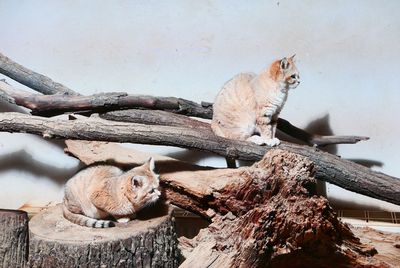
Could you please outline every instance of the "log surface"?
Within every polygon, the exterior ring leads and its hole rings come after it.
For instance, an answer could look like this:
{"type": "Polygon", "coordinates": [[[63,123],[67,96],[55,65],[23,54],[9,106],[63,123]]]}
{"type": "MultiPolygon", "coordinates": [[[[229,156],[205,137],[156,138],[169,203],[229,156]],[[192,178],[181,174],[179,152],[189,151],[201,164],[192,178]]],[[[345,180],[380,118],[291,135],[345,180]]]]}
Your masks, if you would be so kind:
{"type": "Polygon", "coordinates": [[[8,210],[0,209],[0,267],[26,267],[27,263],[28,251],[28,216],[26,212],[17,210],[8,210]]]}
{"type": "MultiPolygon", "coordinates": [[[[251,161],[260,160],[271,147],[252,144],[247,142],[230,140],[216,136],[211,131],[204,131],[200,128],[196,129],[181,127],[160,126],[118,122],[112,122],[107,120],[93,119],[68,121],[64,120],[44,118],[16,113],[1,113],[0,118],[0,131],[11,132],[25,132],[40,135],[46,138],[56,138],[138,143],[143,144],[166,145],[212,152],[222,156],[251,161]]],[[[352,162],[344,160],[338,157],[309,146],[304,146],[283,142],[278,148],[305,156],[315,163],[317,168],[316,178],[332,183],[348,190],[400,205],[400,179],[374,171],[352,162]]]]}
{"type": "MultiPolygon", "coordinates": [[[[315,181],[312,177],[314,170],[313,164],[301,156],[277,149],[267,153],[261,161],[250,167],[243,167],[236,169],[223,169],[201,168],[165,157],[156,157],[156,169],[160,175],[160,180],[167,198],[174,204],[209,219],[213,223],[207,228],[202,230],[195,239],[180,239],[182,249],[186,259],[181,267],[308,267],[327,267],[327,263],[335,267],[385,267],[384,262],[371,257],[376,253],[373,247],[361,244],[348,227],[339,221],[325,198],[315,195],[315,181]]],[[[117,144],[96,142],[67,141],[67,151],[87,163],[107,160],[115,163],[134,164],[144,159],[144,155],[135,150],[124,148],[117,144]]]]}
{"type": "Polygon", "coordinates": [[[137,219],[126,224],[121,224],[111,228],[98,229],[81,226],[71,223],[62,216],[61,204],[41,212],[30,220],[30,229],[29,262],[30,267],[178,267],[178,254],[176,234],[173,219],[171,215],[172,209],[167,209],[158,214],[153,214],[142,219],[137,219]]]}

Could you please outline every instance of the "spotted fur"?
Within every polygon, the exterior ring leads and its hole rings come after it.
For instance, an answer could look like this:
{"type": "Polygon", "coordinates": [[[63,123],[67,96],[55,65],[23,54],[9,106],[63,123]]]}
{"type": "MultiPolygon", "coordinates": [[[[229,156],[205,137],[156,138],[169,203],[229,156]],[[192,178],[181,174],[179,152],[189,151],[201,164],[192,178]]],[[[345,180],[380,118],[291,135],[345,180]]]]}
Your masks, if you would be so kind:
{"type": "Polygon", "coordinates": [[[260,145],[265,144],[272,146],[278,145],[281,142],[275,136],[277,121],[279,115],[287,99],[289,89],[293,89],[297,87],[300,82],[299,74],[295,65],[294,56],[275,61],[265,70],[258,75],[251,73],[245,73],[237,75],[227,82],[223,87],[217,96],[213,106],[213,115],[211,126],[216,135],[232,139],[250,141],[260,145]]]}
{"type": "Polygon", "coordinates": [[[63,213],[65,218],[74,223],[84,226],[99,228],[115,227],[115,220],[123,222],[135,218],[137,212],[144,207],[157,201],[160,195],[158,175],[154,173],[154,161],[151,157],[147,162],[140,166],[125,172],[117,167],[108,165],[100,165],[87,168],[78,173],[68,181],[65,187],[65,193],[63,203],[63,213]]]}

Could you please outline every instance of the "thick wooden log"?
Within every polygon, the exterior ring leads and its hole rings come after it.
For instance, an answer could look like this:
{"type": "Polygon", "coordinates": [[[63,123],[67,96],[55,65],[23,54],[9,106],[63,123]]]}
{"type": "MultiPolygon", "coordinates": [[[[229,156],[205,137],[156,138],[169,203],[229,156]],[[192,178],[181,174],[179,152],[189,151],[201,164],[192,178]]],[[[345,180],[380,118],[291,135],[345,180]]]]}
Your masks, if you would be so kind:
{"type": "MultiPolygon", "coordinates": [[[[251,161],[260,160],[271,147],[265,146],[259,146],[246,142],[230,140],[218,137],[207,131],[200,129],[177,127],[146,125],[108,121],[99,119],[93,119],[69,121],[57,119],[51,119],[15,113],[2,113],[0,117],[0,131],[11,132],[23,132],[35,134],[48,138],[55,138],[123,142],[174,146],[212,152],[227,157],[251,161]]],[[[335,184],[348,190],[400,205],[400,179],[376,172],[365,167],[311,147],[287,143],[282,143],[279,148],[305,156],[315,163],[317,167],[316,178],[335,184]]]]}
{"type": "Polygon", "coordinates": [[[181,239],[183,252],[187,260],[180,267],[386,267],[384,262],[371,258],[377,251],[372,247],[361,244],[348,227],[339,221],[325,198],[316,196],[316,185],[313,179],[314,167],[312,163],[299,155],[279,150],[271,150],[262,160],[250,167],[226,171],[214,172],[216,180],[212,181],[212,172],[203,171],[196,175],[196,183],[195,187],[186,177],[175,176],[162,182],[168,197],[178,203],[186,205],[186,199],[202,200],[198,203],[205,207],[189,206],[201,212],[207,208],[216,212],[210,226],[193,239],[181,239]],[[195,266],[200,258],[203,266],[195,266]]]}
{"type": "Polygon", "coordinates": [[[0,72],[16,81],[44,94],[63,94],[78,95],[77,93],[65,86],[61,84],[56,82],[49,78],[45,76],[35,72],[17,63],[12,60],[4,55],[0,53],[0,72]]]}
{"type": "Polygon", "coordinates": [[[8,210],[0,209],[0,267],[26,267],[28,258],[28,216],[26,212],[18,210],[8,210]]]}
{"type": "Polygon", "coordinates": [[[62,215],[61,204],[41,212],[30,220],[30,228],[29,263],[30,267],[178,267],[179,253],[177,246],[177,241],[171,208],[165,207],[153,208],[142,212],[137,219],[125,224],[120,224],[116,227],[100,229],[85,227],[74,224],[65,219],[62,215]]]}
{"type": "MultiPolygon", "coordinates": [[[[212,221],[209,227],[200,231],[199,235],[193,239],[180,238],[181,248],[186,259],[181,267],[334,267],[386,267],[383,260],[372,257],[376,252],[373,247],[361,244],[348,227],[339,221],[325,198],[315,196],[316,183],[312,176],[314,169],[313,164],[301,156],[277,149],[268,152],[262,160],[251,167],[244,167],[236,169],[214,169],[200,168],[165,157],[155,156],[156,165],[166,197],[174,204],[200,215],[212,221]]],[[[67,141],[67,152],[72,153],[87,164],[107,160],[119,164],[133,164],[148,155],[110,143],[67,141]]]]}
{"type": "MultiPolygon", "coordinates": [[[[165,110],[175,113],[188,115],[203,118],[211,118],[212,114],[212,104],[198,104],[194,102],[178,98],[170,97],[159,97],[140,95],[130,95],[122,92],[118,93],[104,93],[87,96],[53,95],[49,96],[44,95],[32,94],[14,89],[4,81],[0,81],[0,98],[11,103],[23,106],[32,110],[32,114],[47,116],[55,115],[66,112],[70,112],[85,111],[85,113],[102,112],[114,109],[125,109],[134,107],[138,107],[148,109],[165,110]]],[[[106,113],[101,117],[117,121],[122,121],[144,123],[148,122],[152,124],[173,125],[177,125],[183,123],[196,124],[181,116],[163,112],[149,111],[145,114],[139,114],[145,111],[133,110],[127,111],[117,111],[106,113]],[[156,116],[163,116],[163,119],[156,118],[156,116]],[[169,120],[165,115],[169,114],[169,120]]],[[[287,134],[309,145],[318,146],[323,146],[331,144],[351,144],[370,139],[368,137],[358,136],[322,136],[309,133],[290,124],[287,120],[278,119],[278,129],[287,134]]]]}

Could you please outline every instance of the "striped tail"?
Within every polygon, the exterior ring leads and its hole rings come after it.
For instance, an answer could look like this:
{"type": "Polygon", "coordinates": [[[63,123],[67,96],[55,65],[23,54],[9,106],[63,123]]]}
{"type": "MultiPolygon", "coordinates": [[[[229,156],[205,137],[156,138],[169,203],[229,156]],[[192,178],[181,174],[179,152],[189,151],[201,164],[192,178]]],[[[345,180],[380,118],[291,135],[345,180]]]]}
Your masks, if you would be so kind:
{"type": "Polygon", "coordinates": [[[69,211],[67,207],[63,204],[63,214],[65,218],[74,223],[83,226],[91,227],[96,228],[105,228],[114,227],[115,225],[116,224],[112,221],[106,220],[99,220],[88,217],[84,215],[72,213],[73,212],[69,211]]]}

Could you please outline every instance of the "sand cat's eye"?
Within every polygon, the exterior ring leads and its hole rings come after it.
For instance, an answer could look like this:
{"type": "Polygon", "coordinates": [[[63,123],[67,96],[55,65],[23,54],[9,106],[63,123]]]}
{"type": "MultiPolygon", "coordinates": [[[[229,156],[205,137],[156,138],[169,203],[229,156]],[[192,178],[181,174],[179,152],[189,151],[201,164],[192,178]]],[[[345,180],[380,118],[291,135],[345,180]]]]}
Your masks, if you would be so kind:
{"type": "Polygon", "coordinates": [[[295,74],[291,75],[291,78],[296,79],[297,78],[295,74]]]}
{"type": "Polygon", "coordinates": [[[152,188],[149,193],[152,194],[155,192],[155,188],[152,188]]]}
{"type": "Polygon", "coordinates": [[[145,181],[145,177],[141,176],[134,176],[132,179],[132,184],[136,187],[141,187],[143,184],[144,179],[145,181]]]}

